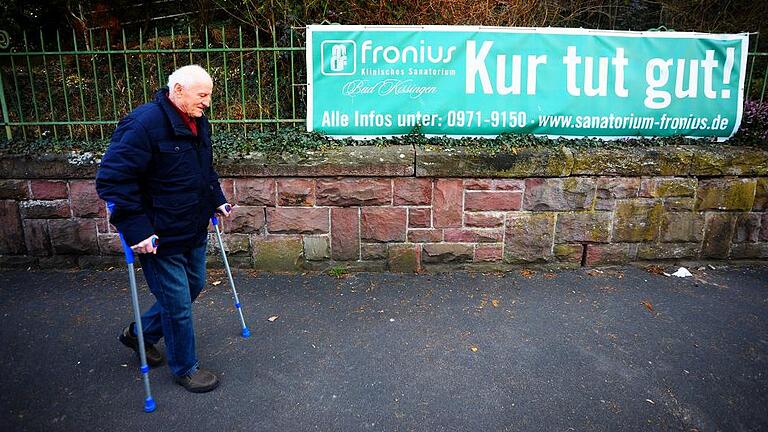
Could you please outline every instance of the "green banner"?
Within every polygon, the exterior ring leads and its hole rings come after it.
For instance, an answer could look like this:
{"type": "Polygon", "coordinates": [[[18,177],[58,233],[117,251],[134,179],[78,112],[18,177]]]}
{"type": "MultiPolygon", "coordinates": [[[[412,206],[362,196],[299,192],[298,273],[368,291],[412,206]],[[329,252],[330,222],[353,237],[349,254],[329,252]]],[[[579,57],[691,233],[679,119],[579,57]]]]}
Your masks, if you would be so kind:
{"type": "Polygon", "coordinates": [[[308,79],[307,128],[333,136],[358,138],[408,134],[415,130],[428,135],[469,136],[495,136],[502,133],[512,133],[575,137],[587,136],[607,138],[651,136],[731,137],[741,122],[748,43],[748,34],[725,35],[667,32],[634,32],[547,28],[491,28],[452,26],[311,26],[307,27],[307,61],[308,79]]]}

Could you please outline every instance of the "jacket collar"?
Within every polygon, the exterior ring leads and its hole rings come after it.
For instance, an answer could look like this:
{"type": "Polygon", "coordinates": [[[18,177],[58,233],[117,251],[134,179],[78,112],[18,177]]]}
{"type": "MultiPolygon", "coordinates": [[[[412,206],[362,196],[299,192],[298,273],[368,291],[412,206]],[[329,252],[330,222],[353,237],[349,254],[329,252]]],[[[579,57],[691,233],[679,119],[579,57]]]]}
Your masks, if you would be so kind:
{"type": "MultiPolygon", "coordinates": [[[[161,106],[165,114],[171,123],[175,134],[178,136],[186,136],[195,137],[186,125],[174,106],[170,105],[173,103],[168,98],[169,90],[167,86],[158,90],[155,96],[155,102],[161,106]]],[[[198,130],[198,137],[203,132],[207,133],[207,127],[203,126],[206,122],[202,121],[197,122],[198,130]]]]}

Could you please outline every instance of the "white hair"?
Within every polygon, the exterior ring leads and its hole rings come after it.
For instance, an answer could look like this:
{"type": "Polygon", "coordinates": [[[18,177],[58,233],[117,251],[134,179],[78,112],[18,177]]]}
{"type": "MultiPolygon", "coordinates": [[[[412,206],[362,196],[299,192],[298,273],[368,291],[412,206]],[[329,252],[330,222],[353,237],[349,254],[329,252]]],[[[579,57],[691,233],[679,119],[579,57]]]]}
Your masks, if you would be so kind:
{"type": "Polygon", "coordinates": [[[212,82],[212,79],[205,69],[200,66],[195,64],[196,65],[189,65],[181,67],[174,71],[168,78],[168,88],[172,91],[176,84],[179,84],[183,87],[187,87],[194,83],[199,82],[204,80],[212,82]]]}

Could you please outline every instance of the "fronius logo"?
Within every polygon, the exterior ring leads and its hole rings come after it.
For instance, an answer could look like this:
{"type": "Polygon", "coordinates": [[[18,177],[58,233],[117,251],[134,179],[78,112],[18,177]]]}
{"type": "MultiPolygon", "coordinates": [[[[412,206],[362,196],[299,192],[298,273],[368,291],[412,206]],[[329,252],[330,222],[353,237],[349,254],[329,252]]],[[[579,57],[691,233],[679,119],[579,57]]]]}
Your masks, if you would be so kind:
{"type": "Polygon", "coordinates": [[[322,68],[321,73],[324,75],[353,75],[356,70],[356,43],[351,40],[328,40],[321,43],[321,56],[322,68]]]}

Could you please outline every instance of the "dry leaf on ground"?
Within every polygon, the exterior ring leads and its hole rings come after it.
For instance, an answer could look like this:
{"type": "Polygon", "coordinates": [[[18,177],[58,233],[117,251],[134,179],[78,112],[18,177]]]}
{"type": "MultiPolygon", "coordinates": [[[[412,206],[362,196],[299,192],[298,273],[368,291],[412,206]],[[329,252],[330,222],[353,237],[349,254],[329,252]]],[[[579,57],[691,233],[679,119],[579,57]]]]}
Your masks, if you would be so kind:
{"type": "Polygon", "coordinates": [[[644,300],[640,303],[642,304],[651,312],[655,312],[654,308],[651,302],[647,300],[644,300]]]}
{"type": "Polygon", "coordinates": [[[645,268],[646,271],[653,274],[661,275],[665,275],[665,273],[666,273],[662,267],[655,265],[650,265],[645,268]]]}

